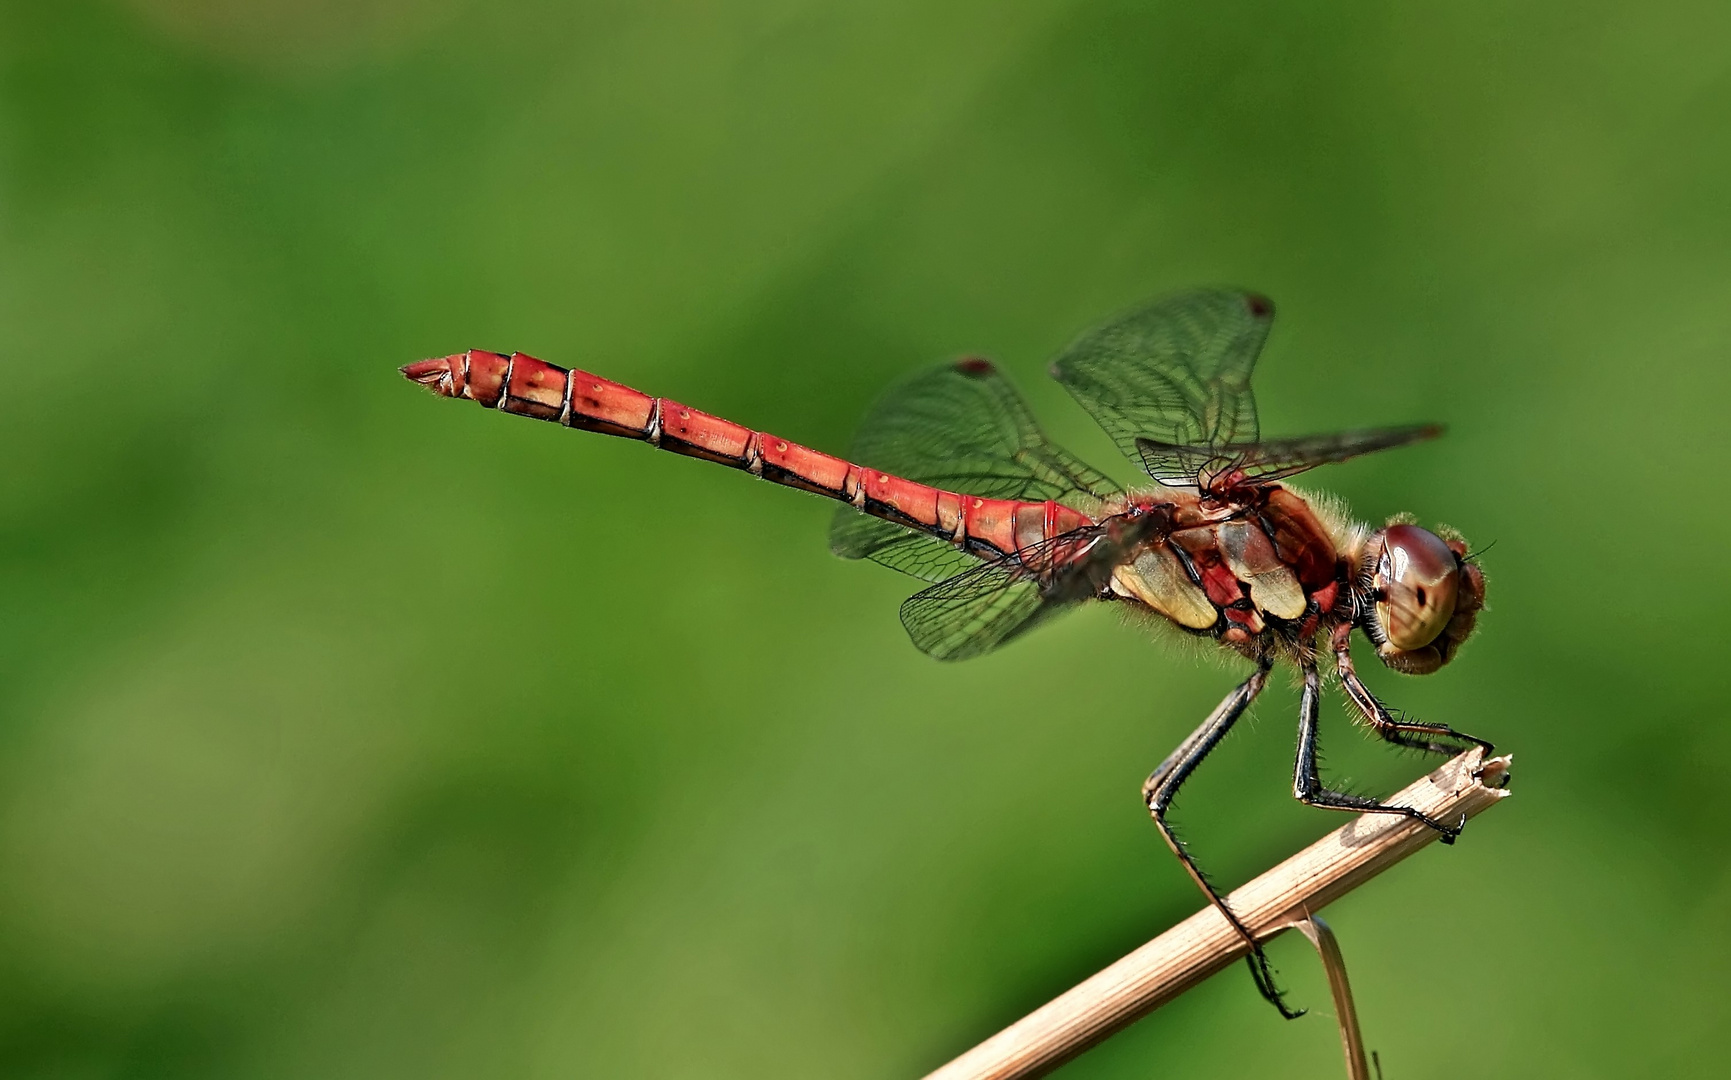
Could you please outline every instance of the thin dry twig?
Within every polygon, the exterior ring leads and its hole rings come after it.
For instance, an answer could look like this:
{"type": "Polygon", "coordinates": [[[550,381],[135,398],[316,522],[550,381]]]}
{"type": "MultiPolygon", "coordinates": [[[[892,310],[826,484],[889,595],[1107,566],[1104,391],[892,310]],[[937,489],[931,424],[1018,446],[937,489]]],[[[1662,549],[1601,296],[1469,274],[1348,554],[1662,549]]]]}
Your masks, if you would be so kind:
{"type": "Polygon", "coordinates": [[[1316,914],[1291,924],[1309,940],[1318,953],[1326,973],[1337,1018],[1349,1080],[1372,1080],[1344,959],[1337,939],[1329,925],[1316,914]]]}
{"type": "MultiPolygon", "coordinates": [[[[1250,949],[1212,905],[928,1075],[927,1080],[1012,1080],[1042,1075],[1245,956],[1250,949]]],[[[1259,942],[1271,939],[1437,838],[1437,832],[1412,819],[1388,814],[1364,814],[1233,892],[1227,901],[1259,942]]],[[[1473,816],[1505,797],[1510,758],[1483,759],[1483,751],[1476,748],[1457,757],[1397,794],[1390,802],[1417,808],[1435,820],[1456,820],[1473,816]]]]}

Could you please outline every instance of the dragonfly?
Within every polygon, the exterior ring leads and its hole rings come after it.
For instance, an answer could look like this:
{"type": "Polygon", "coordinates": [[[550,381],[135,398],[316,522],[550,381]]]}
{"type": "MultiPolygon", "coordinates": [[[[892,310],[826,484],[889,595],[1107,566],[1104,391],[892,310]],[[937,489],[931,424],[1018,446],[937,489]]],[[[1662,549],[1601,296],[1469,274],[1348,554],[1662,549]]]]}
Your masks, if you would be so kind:
{"type": "Polygon", "coordinates": [[[591,374],[524,355],[473,350],[406,365],[401,373],[442,396],[468,399],[501,411],[640,441],[842,502],[828,534],[835,555],[878,562],[928,583],[901,605],[900,618],[915,647],[941,661],[963,660],[992,651],[1062,613],[1091,602],[1111,602],[1241,655],[1253,670],[1147,779],[1141,797],[1160,833],[1195,884],[1249,946],[1248,965],[1258,991],[1288,1019],[1302,1013],[1289,1007],[1261,945],[1174,831],[1167,818],[1181,787],[1255,701],[1278,663],[1295,666],[1302,682],[1293,793],[1304,804],[1335,810],[1404,815],[1454,841],[1464,825],[1325,785],[1318,767],[1318,722],[1324,665],[1331,663],[1349,706],[1379,738],[1398,746],[1447,755],[1490,743],[1442,724],[1416,722],[1372,694],[1354,668],[1351,635],[1362,632],[1383,664],[1405,674],[1431,674],[1450,662],[1472,634],[1485,602],[1485,578],[1462,536],[1444,527],[1426,529],[1404,514],[1376,529],[1349,519],[1335,501],[1308,497],[1285,482],[1312,468],[1437,437],[1442,426],[1423,424],[1264,440],[1250,378],[1273,322],[1273,303],[1255,292],[1212,287],[1154,300],[1083,333],[1056,358],[1050,372],[1151,481],[1125,489],[1049,440],[1011,384],[989,360],[968,357],[908,378],[876,402],[845,460],[591,374]]]}

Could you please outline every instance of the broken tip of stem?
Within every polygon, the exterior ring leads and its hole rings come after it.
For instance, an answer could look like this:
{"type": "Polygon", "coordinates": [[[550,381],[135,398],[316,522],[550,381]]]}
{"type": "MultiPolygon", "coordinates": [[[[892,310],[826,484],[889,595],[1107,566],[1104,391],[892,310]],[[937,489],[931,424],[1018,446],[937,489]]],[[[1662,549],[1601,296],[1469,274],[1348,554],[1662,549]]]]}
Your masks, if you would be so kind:
{"type": "Polygon", "coordinates": [[[1484,760],[1474,769],[1473,775],[1483,786],[1496,790],[1506,790],[1511,780],[1512,754],[1506,754],[1484,760]]]}

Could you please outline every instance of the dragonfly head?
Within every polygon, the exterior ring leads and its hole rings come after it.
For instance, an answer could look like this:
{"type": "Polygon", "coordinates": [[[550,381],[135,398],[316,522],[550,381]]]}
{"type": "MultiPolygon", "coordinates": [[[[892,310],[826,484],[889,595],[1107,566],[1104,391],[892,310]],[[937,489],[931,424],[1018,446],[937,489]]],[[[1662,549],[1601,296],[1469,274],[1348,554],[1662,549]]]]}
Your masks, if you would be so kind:
{"type": "Polygon", "coordinates": [[[1467,558],[1467,546],[1458,536],[1448,539],[1410,523],[1396,522],[1374,533],[1365,547],[1360,577],[1371,602],[1361,624],[1378,649],[1379,658],[1389,667],[1410,674],[1428,674],[1446,664],[1474,631],[1477,615],[1484,605],[1485,585],[1482,570],[1467,558]]]}

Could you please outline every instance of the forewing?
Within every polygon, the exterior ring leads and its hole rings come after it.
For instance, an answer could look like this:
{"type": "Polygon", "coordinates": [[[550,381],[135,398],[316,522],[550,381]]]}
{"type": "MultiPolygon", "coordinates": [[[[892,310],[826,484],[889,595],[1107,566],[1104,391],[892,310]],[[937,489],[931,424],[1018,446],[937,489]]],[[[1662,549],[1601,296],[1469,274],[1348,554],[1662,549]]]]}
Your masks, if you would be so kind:
{"type": "MultiPolygon", "coordinates": [[[[849,455],[858,463],[941,489],[988,498],[1059,502],[1084,511],[1117,490],[1115,484],[1048,440],[1015,390],[989,361],[971,358],[917,375],[894,388],[871,409],[849,455]]],[[[844,558],[869,558],[928,581],[941,581],[975,562],[943,541],[843,507],[833,521],[830,538],[832,552],[844,558]]]]}
{"type": "MultiPolygon", "coordinates": [[[[1439,436],[1444,430],[1440,424],[1426,424],[1362,430],[1275,440],[1215,451],[1203,466],[1204,471],[1241,470],[1248,477],[1263,480],[1276,480],[1295,475],[1321,465],[1344,461],[1364,454],[1400,447],[1439,436]]],[[[1175,451],[1198,453],[1202,448],[1170,447],[1147,440],[1138,440],[1138,448],[1145,463],[1157,463],[1173,460],[1175,451]]]]}
{"type": "Polygon", "coordinates": [[[1038,580],[1024,572],[1013,555],[975,568],[915,594],[901,605],[901,620],[917,648],[939,660],[963,660],[989,652],[1075,603],[1044,599],[1038,580]]]}
{"type": "Polygon", "coordinates": [[[1259,432],[1256,404],[1250,385],[1251,374],[1272,322],[1273,306],[1265,297],[1239,290],[1208,289],[1165,298],[1130,311],[1082,335],[1053,363],[1052,374],[1076,397],[1128,457],[1142,461],[1156,478],[1168,483],[1193,483],[1197,468],[1226,445],[1256,442],[1259,432]],[[1165,449],[1151,461],[1139,445],[1139,440],[1165,449]]]}

